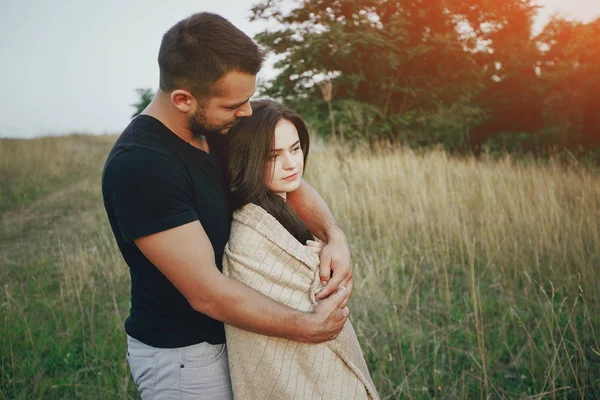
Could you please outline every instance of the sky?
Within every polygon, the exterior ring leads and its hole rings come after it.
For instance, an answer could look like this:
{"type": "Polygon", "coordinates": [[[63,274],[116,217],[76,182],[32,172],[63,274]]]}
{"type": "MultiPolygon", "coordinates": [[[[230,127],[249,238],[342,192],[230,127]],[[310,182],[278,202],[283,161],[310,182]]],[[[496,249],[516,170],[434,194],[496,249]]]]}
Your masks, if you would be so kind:
{"type": "MultiPolygon", "coordinates": [[[[264,22],[249,22],[250,9],[258,0],[180,0],[169,2],[162,0],[93,0],[0,0],[0,131],[0,137],[27,138],[71,133],[112,134],[121,132],[129,122],[134,109],[131,104],[138,100],[135,88],[157,88],[158,76],[157,56],[161,38],[165,31],[178,21],[198,11],[209,11],[222,15],[251,37],[267,28],[264,22]]],[[[555,13],[587,22],[600,16],[600,0],[536,0],[543,7],[533,29],[540,30],[549,16],[555,13]]],[[[267,79],[275,74],[267,58],[267,64],[258,79],[267,79]]]]}

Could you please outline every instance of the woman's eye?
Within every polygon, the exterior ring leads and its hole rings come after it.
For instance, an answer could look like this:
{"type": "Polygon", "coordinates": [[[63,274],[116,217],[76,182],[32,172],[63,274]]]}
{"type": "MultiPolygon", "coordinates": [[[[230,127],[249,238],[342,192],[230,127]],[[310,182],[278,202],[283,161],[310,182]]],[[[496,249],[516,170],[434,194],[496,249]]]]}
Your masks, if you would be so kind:
{"type": "Polygon", "coordinates": [[[270,157],[270,159],[274,159],[273,160],[277,158],[279,155],[278,153],[274,153],[276,154],[272,154],[270,157]]]}
{"type": "Polygon", "coordinates": [[[293,148],[292,151],[293,152],[295,153],[296,151],[300,150],[300,146],[293,148]]]}

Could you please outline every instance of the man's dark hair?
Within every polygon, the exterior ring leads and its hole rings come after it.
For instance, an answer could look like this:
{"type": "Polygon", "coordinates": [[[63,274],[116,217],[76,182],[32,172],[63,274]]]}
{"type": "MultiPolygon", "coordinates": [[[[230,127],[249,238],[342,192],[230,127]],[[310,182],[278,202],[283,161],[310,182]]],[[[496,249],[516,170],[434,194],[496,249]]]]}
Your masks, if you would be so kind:
{"type": "Polygon", "coordinates": [[[272,100],[258,100],[251,102],[253,113],[250,117],[241,118],[231,129],[226,136],[228,153],[226,165],[226,174],[230,192],[230,200],[233,211],[249,203],[253,203],[259,205],[278,220],[295,238],[305,245],[306,240],[314,240],[313,236],[306,226],[298,216],[287,204],[282,197],[268,190],[267,181],[269,174],[265,167],[269,159],[274,143],[275,130],[278,122],[283,119],[293,123],[298,133],[301,148],[303,152],[305,170],[309,148],[310,140],[307,128],[301,117],[284,106],[272,100]]]}
{"type": "Polygon", "coordinates": [[[164,34],[160,47],[158,59],[160,74],[160,90],[167,92],[177,89],[187,89],[195,96],[205,96],[210,95],[211,85],[227,73],[234,70],[254,75],[260,70],[263,60],[263,55],[255,42],[223,17],[210,13],[205,12],[195,14],[177,23],[164,34]]]}

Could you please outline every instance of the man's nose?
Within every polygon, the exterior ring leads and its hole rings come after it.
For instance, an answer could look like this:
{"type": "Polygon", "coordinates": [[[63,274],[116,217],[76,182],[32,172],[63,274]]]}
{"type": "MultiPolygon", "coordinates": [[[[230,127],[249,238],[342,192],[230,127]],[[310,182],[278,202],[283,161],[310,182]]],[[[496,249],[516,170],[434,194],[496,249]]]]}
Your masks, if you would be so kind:
{"type": "Polygon", "coordinates": [[[235,116],[239,118],[246,117],[250,117],[253,113],[251,105],[249,101],[245,103],[236,111],[235,116]]]}

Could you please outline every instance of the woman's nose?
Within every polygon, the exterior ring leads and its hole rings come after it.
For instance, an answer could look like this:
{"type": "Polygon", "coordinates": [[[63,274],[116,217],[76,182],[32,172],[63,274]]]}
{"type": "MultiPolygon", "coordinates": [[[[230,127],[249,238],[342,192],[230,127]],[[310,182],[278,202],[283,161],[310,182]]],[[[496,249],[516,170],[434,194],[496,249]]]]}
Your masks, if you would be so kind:
{"type": "Polygon", "coordinates": [[[286,154],[284,157],[283,164],[284,168],[287,169],[291,169],[296,167],[298,165],[297,164],[294,158],[290,154],[286,154]]]}

